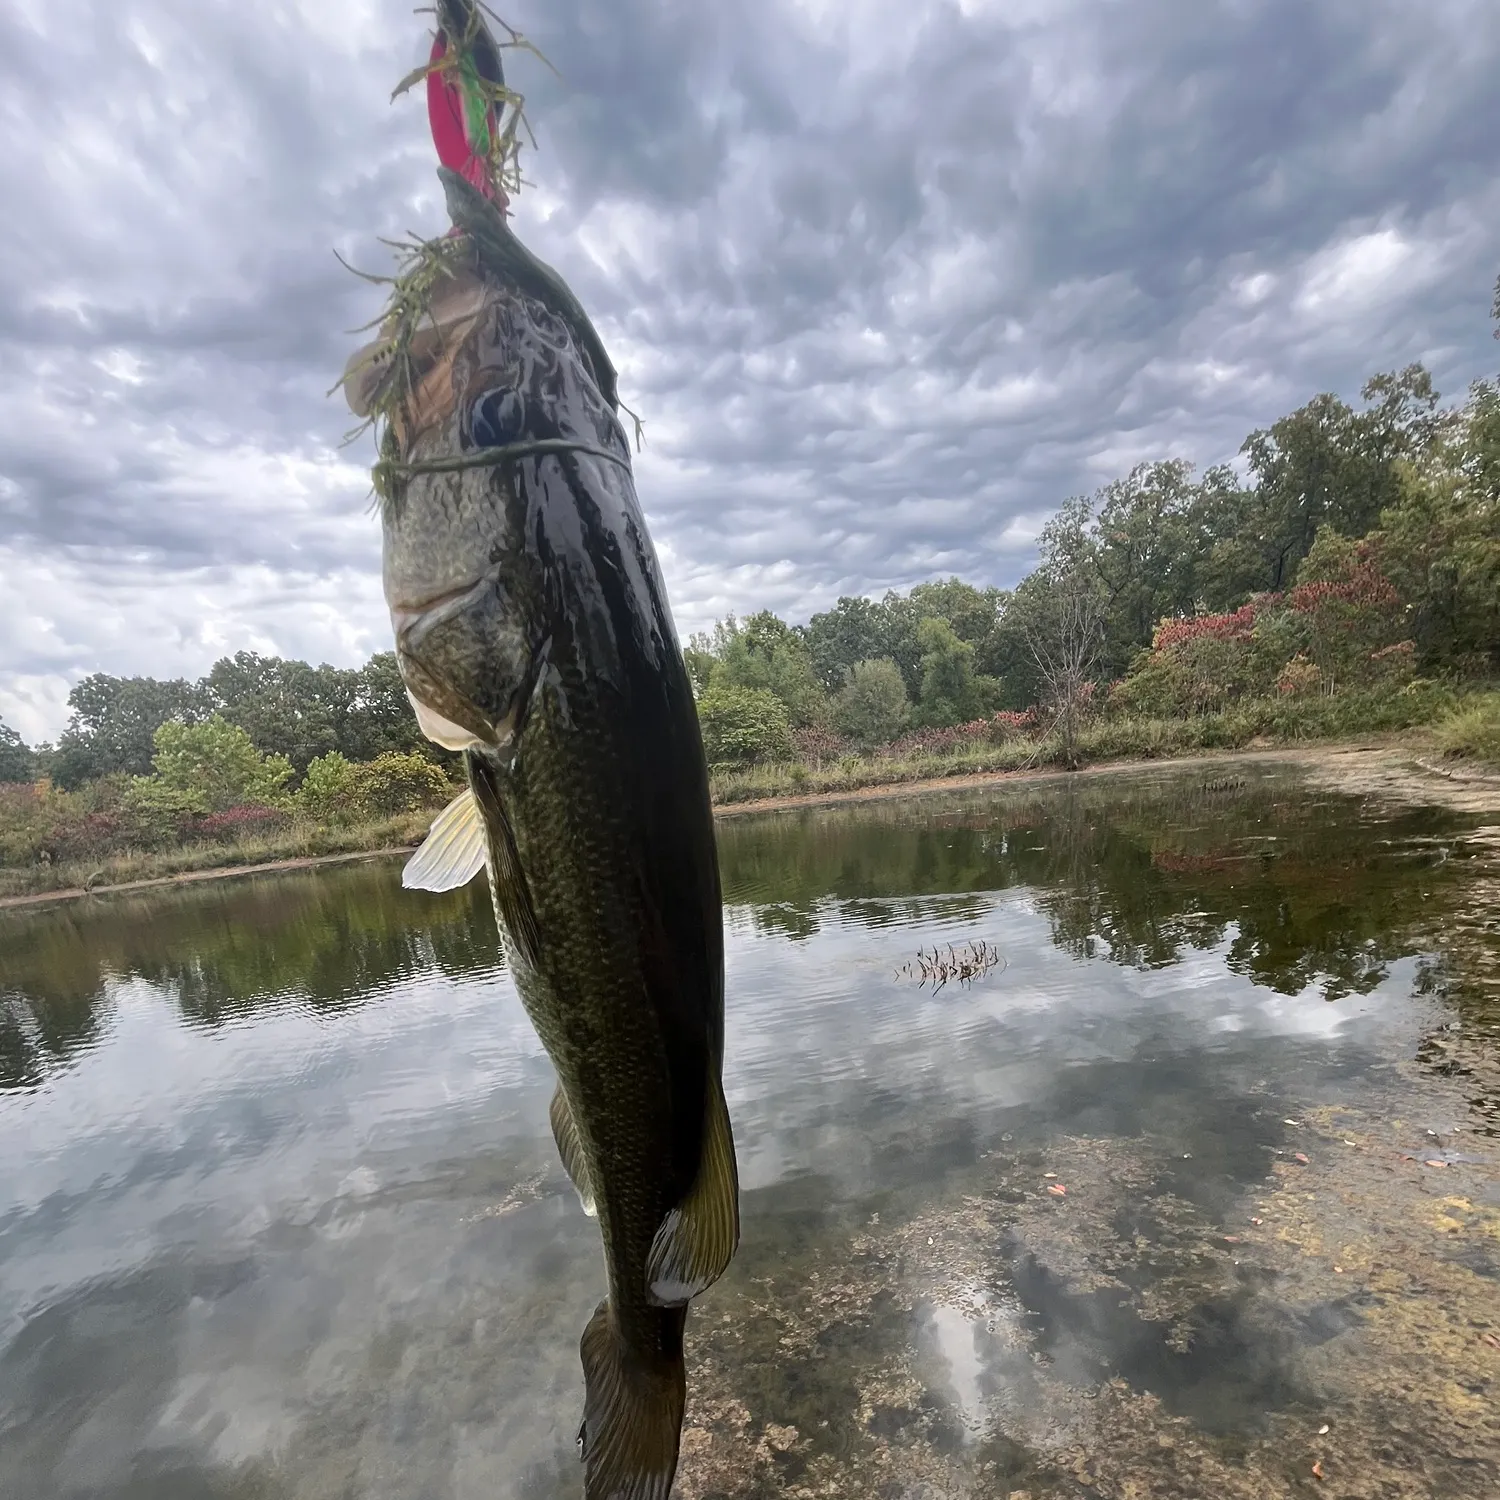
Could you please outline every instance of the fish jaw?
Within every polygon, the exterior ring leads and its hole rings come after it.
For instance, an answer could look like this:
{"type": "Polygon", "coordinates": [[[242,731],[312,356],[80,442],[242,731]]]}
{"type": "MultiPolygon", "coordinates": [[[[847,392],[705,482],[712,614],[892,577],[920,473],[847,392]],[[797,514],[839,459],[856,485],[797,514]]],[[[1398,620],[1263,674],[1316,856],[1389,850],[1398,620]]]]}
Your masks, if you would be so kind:
{"type": "Polygon", "coordinates": [[[413,708],[419,729],[425,738],[443,748],[452,751],[461,751],[481,745],[485,741],[472,730],[455,723],[414,695],[408,686],[406,690],[408,699],[413,708]]]}
{"type": "MultiPolygon", "coordinates": [[[[450,750],[506,745],[514,713],[531,689],[538,634],[528,560],[515,542],[520,530],[509,511],[507,486],[494,470],[478,469],[459,473],[417,476],[398,501],[383,508],[383,586],[393,630],[398,665],[424,737],[450,750]]],[[[450,410],[441,435],[457,451],[458,412],[450,410]]]]}
{"type": "Polygon", "coordinates": [[[394,632],[398,667],[423,736],[446,749],[459,751],[483,744],[496,745],[502,741],[494,722],[443,669],[450,652],[441,632],[480,602],[491,581],[482,577],[424,600],[391,602],[390,613],[394,632]]]}
{"type": "Polygon", "coordinates": [[[391,612],[395,626],[397,663],[423,736],[444,748],[456,751],[478,748],[503,749],[511,742],[519,713],[531,691],[536,654],[529,649],[522,634],[505,624],[502,592],[497,581],[485,577],[459,596],[415,612],[396,607],[391,612]]]}

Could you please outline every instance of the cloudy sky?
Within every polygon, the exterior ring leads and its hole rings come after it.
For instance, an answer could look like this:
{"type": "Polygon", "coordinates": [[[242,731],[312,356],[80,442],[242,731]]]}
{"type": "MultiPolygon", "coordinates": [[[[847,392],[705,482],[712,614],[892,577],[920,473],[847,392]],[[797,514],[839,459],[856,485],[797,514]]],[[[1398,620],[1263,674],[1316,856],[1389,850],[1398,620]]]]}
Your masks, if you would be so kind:
{"type": "MultiPolygon", "coordinates": [[[[1244,435],[1326,388],[1353,399],[1367,374],[1422,358],[1448,395],[1500,365],[1487,316],[1500,256],[1500,8],[1489,0],[794,0],[503,0],[502,14],[538,42],[562,78],[523,56],[510,66],[539,134],[516,227],[589,307],[648,431],[636,474],[683,636],[727,611],[768,606],[799,620],[835,599],[948,573],[1008,585],[1030,566],[1037,529],[1056,504],[1153,457],[1230,458],[1244,435]]],[[[341,449],[348,410],[326,394],[380,298],[334,260],[384,269],[379,237],[444,228],[421,92],[390,104],[390,87],[427,49],[408,0],[7,0],[0,26],[0,716],[35,741],[63,726],[68,687],[88,671],[198,676],[217,656],[244,648],[352,665],[389,642],[368,493],[369,440],[341,449]]]]}

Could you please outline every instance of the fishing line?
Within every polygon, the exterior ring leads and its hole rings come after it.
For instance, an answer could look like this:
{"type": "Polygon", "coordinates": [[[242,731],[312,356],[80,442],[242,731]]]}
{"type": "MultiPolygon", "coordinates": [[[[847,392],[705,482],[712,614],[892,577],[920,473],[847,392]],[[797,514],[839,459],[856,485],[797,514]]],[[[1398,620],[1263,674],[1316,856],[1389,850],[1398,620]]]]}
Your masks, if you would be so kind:
{"type": "Polygon", "coordinates": [[[457,472],[473,468],[496,467],[532,456],[544,456],[575,452],[583,453],[615,463],[630,476],[631,470],[628,460],[603,447],[567,439],[535,439],[479,449],[469,453],[442,458],[402,462],[383,460],[374,464],[373,477],[408,477],[428,473],[457,472]]]}

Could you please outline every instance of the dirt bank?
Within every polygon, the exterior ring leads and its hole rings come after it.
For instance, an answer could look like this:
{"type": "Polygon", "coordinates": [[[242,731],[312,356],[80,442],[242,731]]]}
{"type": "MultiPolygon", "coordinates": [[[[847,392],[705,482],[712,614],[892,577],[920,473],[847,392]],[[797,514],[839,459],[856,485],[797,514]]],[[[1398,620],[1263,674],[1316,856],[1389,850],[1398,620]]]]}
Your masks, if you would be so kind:
{"type": "Polygon", "coordinates": [[[411,845],[373,850],[291,858],[254,864],[215,867],[89,888],[76,887],[0,897],[0,910],[76,899],[92,895],[114,894],[257,874],[293,871],[322,866],[383,858],[411,852],[411,845]]]}
{"type": "Polygon", "coordinates": [[[943,777],[856,789],[772,798],[717,807],[716,815],[722,818],[781,809],[900,797],[1021,782],[1101,777],[1152,770],[1184,770],[1196,767],[1227,768],[1281,763],[1300,766],[1321,784],[1345,792],[1441,806],[1479,814],[1500,810],[1500,777],[1442,768],[1420,747],[1407,740],[1383,739],[1353,744],[1210,752],[1184,757],[1111,761],[1069,773],[1052,768],[943,777]]]}

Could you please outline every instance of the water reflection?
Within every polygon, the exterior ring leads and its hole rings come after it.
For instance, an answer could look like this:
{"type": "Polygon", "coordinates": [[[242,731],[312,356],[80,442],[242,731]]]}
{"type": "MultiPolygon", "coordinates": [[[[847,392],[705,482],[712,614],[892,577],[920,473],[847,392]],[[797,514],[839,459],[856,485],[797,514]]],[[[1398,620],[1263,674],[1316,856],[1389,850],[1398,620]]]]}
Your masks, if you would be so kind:
{"type": "MultiPolygon", "coordinates": [[[[1493,1078],[1462,1045],[1494,1014],[1495,989],[1473,957],[1492,941],[1494,909],[1474,906],[1494,863],[1457,817],[1312,797],[1284,770],[1224,791],[1180,772],[797,812],[721,825],[729,978],[728,1077],[744,1186],[744,1248],[695,1317],[684,1499],[945,1494],[1238,1493],[1215,1465],[1257,1463],[1245,1493],[1285,1493],[1273,1457],[1335,1411],[1340,1434],[1378,1432],[1374,1406],[1454,1390],[1464,1368],[1434,1363],[1434,1330],[1463,1324],[1496,1276],[1475,1143],[1493,1078]],[[1002,948],[1005,968],[934,993],[897,973],[916,947],[973,938],[1002,948]],[[1388,1198],[1395,1171],[1445,1173],[1441,1241],[1421,1214],[1388,1198]],[[1433,1291],[1419,1335],[1395,1323],[1409,1262],[1433,1291]],[[1092,1492],[1079,1476],[1107,1450],[1120,1472],[1092,1492]],[[1180,1476],[1159,1466],[1194,1444],[1180,1476]]],[[[577,1495],[578,1332],[601,1287],[596,1235],[564,1181],[546,1123],[552,1075],[502,968],[482,888],[431,898],[400,891],[394,861],[0,916],[0,1129],[14,1146],[0,1158],[0,1495],[263,1500],[556,1500],[577,1495]]],[[[1453,1495],[1431,1452],[1481,1473],[1483,1422],[1427,1412],[1422,1494],[1453,1495]]],[[[1361,1462],[1397,1495],[1399,1474],[1372,1447],[1361,1462]]]]}
{"type": "MultiPolygon", "coordinates": [[[[720,833],[727,899],[751,905],[757,927],[802,939],[816,933],[823,910],[839,921],[884,927],[922,914],[921,894],[1033,890],[1059,947],[1086,957],[1143,967],[1171,966],[1189,949],[1212,949],[1229,939],[1228,963],[1235,971],[1289,995],[1317,983],[1327,998],[1370,991],[1384,977],[1390,959],[1412,951],[1439,911],[1423,905],[1453,888],[1468,850],[1461,837],[1469,821],[1436,809],[1411,809],[1377,816],[1355,802],[1298,795],[1294,776],[1280,770],[1249,775],[1230,790],[1177,774],[1033,784],[1019,793],[950,795],[916,827],[911,804],[903,800],[727,821],[720,833]]],[[[951,909],[959,918],[977,916],[981,903],[957,901],[951,909]]]]}
{"type": "MultiPolygon", "coordinates": [[[[1462,819],[1431,809],[1382,817],[1377,837],[1358,804],[1298,797],[1285,771],[1254,776],[1228,793],[1179,776],[1035,784],[1019,794],[947,796],[933,813],[899,801],[726,820],[719,832],[726,902],[747,909],[756,930],[805,941],[826,921],[885,929],[940,918],[957,926],[977,920],[991,893],[1026,888],[1049,919],[1053,941],[1071,953],[1157,968],[1227,941],[1230,968],[1289,995],[1316,983],[1327,998],[1370,992],[1395,958],[1426,940],[1467,855],[1462,819]]],[[[112,982],[141,978],[169,994],[187,1022],[213,1025],[287,1002],[329,1012],[365,1002],[399,982],[431,970],[456,978],[493,969],[500,961],[489,904],[480,883],[442,897],[404,892],[383,862],[0,913],[0,1089],[31,1088],[98,1038],[112,982]]]]}
{"type": "Polygon", "coordinates": [[[185,1023],[215,1026],[281,1005],[299,1005],[327,1014],[367,1002],[397,984],[428,972],[458,978],[489,972],[502,964],[488,897],[480,884],[442,896],[403,891],[392,878],[393,862],[383,861],[266,877],[256,876],[0,913],[0,1089],[34,1088],[78,1052],[98,1042],[114,989],[131,980],[145,981],[170,999],[185,1023]]]}

